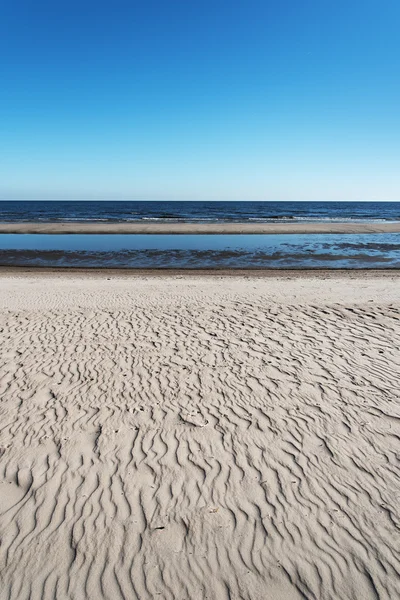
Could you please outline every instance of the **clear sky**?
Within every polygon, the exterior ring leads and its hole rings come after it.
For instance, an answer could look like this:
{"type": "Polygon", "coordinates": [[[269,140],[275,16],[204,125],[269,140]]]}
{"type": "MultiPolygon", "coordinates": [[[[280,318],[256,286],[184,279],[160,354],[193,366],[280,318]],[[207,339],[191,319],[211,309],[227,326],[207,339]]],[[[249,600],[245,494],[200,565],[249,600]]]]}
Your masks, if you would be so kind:
{"type": "Polygon", "coordinates": [[[5,0],[0,9],[0,199],[87,199],[400,200],[400,0],[208,0],[78,1],[5,0]]]}

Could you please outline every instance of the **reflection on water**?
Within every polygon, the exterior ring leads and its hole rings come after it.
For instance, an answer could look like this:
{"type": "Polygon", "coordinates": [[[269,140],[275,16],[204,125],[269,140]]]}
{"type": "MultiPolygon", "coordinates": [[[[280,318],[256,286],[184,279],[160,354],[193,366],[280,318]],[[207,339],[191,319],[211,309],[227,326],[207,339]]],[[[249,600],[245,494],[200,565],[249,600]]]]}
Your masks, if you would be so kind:
{"type": "Polygon", "coordinates": [[[75,234],[67,235],[33,234],[0,234],[0,264],[28,266],[150,268],[400,268],[400,233],[380,234],[286,234],[264,235],[138,235],[75,234]]]}

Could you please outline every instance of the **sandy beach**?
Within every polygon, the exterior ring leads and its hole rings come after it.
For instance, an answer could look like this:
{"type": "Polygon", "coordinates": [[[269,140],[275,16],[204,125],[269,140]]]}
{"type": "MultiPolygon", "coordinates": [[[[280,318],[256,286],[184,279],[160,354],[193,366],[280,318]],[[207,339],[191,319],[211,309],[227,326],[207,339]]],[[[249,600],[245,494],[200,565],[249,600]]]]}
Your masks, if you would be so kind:
{"type": "Polygon", "coordinates": [[[91,234],[222,234],[298,234],[303,233],[307,234],[316,233],[356,234],[369,233],[400,233],[400,221],[398,222],[369,222],[351,222],[281,223],[169,223],[152,223],[124,222],[114,223],[108,222],[104,223],[100,222],[93,223],[81,222],[62,222],[44,223],[32,222],[0,223],[0,233],[23,233],[74,234],[80,233],[91,234]]]}
{"type": "Polygon", "coordinates": [[[9,600],[99,599],[328,600],[338,599],[391,600],[400,597],[400,412],[399,405],[400,349],[399,276],[394,273],[320,273],[258,277],[241,274],[208,276],[105,273],[16,272],[0,272],[0,597],[9,600]]]}

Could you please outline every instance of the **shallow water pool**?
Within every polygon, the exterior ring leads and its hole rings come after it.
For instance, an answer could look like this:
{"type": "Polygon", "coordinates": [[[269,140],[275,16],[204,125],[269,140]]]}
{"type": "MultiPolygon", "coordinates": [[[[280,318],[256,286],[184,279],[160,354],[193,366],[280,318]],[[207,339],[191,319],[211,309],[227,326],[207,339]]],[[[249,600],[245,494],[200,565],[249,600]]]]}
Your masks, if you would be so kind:
{"type": "Polygon", "coordinates": [[[20,266],[81,267],[142,268],[303,268],[400,268],[400,233],[385,234],[322,234],[226,235],[192,234],[175,235],[137,234],[124,235],[108,234],[0,234],[0,264],[20,266]]]}

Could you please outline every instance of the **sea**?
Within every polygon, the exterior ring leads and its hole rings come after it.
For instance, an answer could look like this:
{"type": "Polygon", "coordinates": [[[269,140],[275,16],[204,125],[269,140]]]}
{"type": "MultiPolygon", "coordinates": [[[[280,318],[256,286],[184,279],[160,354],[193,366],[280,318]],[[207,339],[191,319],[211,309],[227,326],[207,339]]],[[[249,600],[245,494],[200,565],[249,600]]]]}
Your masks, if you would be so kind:
{"type": "Polygon", "coordinates": [[[400,221],[400,202],[269,202],[231,201],[224,202],[196,201],[67,201],[0,201],[0,222],[7,222],[171,222],[221,222],[256,222],[260,223],[275,222],[383,222],[400,221]]]}
{"type": "MultiPolygon", "coordinates": [[[[243,234],[238,235],[184,234],[180,235],[154,234],[0,234],[0,266],[19,267],[154,269],[400,269],[400,233],[354,234],[243,234]]],[[[229,223],[364,222],[400,222],[400,202],[226,202],[54,201],[1,201],[0,206],[0,222],[92,222],[229,223]]]]}

